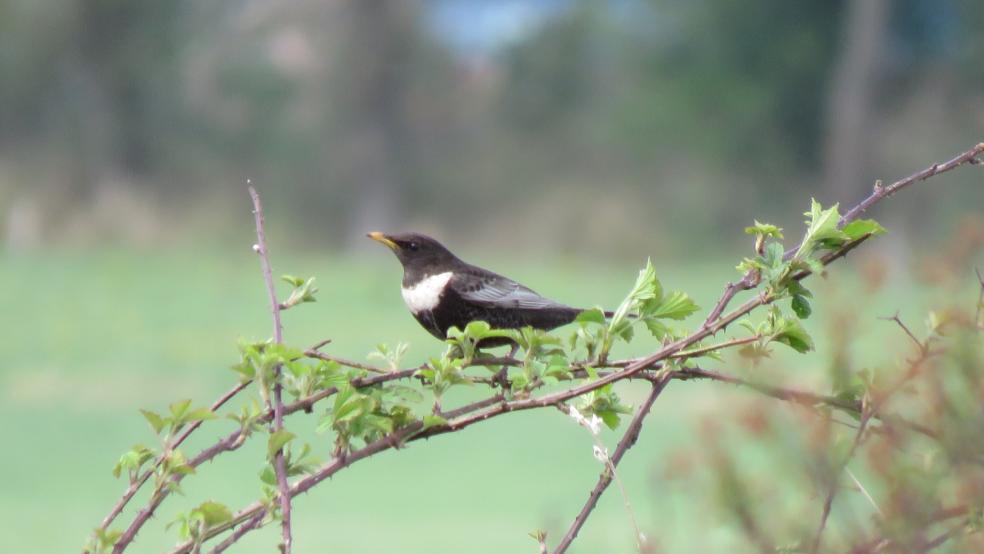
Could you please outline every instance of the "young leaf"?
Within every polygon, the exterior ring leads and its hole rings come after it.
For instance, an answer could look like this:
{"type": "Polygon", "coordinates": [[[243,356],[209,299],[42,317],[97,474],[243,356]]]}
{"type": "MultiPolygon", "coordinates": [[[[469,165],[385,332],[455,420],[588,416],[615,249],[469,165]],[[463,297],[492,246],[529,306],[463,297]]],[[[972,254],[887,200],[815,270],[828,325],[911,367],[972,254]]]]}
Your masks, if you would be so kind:
{"type": "Polygon", "coordinates": [[[181,420],[182,418],[190,407],[192,402],[191,399],[185,399],[173,403],[169,405],[169,409],[172,415],[175,420],[181,420]]]}
{"type": "Polygon", "coordinates": [[[686,293],[678,291],[673,291],[663,298],[659,305],[652,311],[647,313],[648,316],[656,318],[664,318],[678,320],[684,319],[700,309],[686,293]]]}
{"type": "Polygon", "coordinates": [[[794,313],[801,319],[806,319],[812,314],[812,309],[809,302],[805,296],[801,295],[794,295],[792,299],[791,307],[794,313]]]}
{"type": "Polygon", "coordinates": [[[433,427],[447,424],[447,420],[439,415],[427,414],[422,417],[423,426],[421,430],[426,430],[433,427]]]}
{"type": "Polygon", "coordinates": [[[786,345],[801,353],[806,353],[814,348],[812,339],[797,319],[782,319],[780,324],[777,324],[776,334],[771,339],[775,341],[786,345]]]}
{"type": "Polygon", "coordinates": [[[204,407],[192,410],[184,414],[182,418],[182,422],[189,422],[209,420],[217,418],[217,415],[208,408],[204,407]]]}
{"type": "Polygon", "coordinates": [[[160,434],[160,433],[167,423],[165,418],[154,412],[149,410],[140,409],[140,411],[148,422],[150,423],[156,434],[160,434]]]}
{"type": "Polygon", "coordinates": [[[297,436],[285,429],[280,429],[271,434],[268,440],[268,457],[272,459],[276,454],[279,451],[287,444],[297,436]]]}
{"type": "Polygon", "coordinates": [[[590,323],[605,324],[605,317],[603,311],[598,307],[582,311],[575,319],[575,322],[582,323],[590,323]]]}
{"type": "Polygon", "coordinates": [[[304,279],[291,275],[286,274],[281,276],[281,279],[294,287],[300,287],[305,283],[304,279]]]}
{"type": "Polygon", "coordinates": [[[233,517],[230,509],[225,505],[221,503],[213,501],[205,501],[194,510],[201,514],[204,523],[206,527],[210,527],[230,521],[233,517]]]}
{"type": "Polygon", "coordinates": [[[855,240],[865,235],[870,235],[875,236],[887,233],[885,228],[880,225],[877,221],[869,219],[867,220],[856,220],[849,223],[842,228],[842,232],[847,236],[849,240],[855,240]]]}
{"type": "Polygon", "coordinates": [[[796,254],[797,258],[810,253],[821,243],[832,243],[836,245],[848,240],[848,235],[837,228],[840,217],[837,204],[826,210],[814,199],[811,200],[811,211],[804,213],[808,218],[806,221],[807,229],[803,242],[796,254]]]}
{"type": "Polygon", "coordinates": [[[746,227],[744,231],[746,234],[753,235],[759,235],[763,237],[768,237],[783,240],[782,229],[774,225],[766,223],[761,223],[755,219],[754,226],[746,227]]]}

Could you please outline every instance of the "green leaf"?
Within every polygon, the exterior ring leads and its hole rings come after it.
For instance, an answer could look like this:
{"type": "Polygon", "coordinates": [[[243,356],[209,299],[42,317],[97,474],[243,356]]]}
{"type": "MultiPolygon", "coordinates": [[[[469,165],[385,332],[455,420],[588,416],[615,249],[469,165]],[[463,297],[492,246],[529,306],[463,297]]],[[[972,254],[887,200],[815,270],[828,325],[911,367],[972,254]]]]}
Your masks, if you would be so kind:
{"type": "Polygon", "coordinates": [[[94,554],[98,554],[110,551],[112,546],[116,544],[123,533],[121,530],[115,529],[105,530],[107,529],[95,529],[95,537],[98,545],[95,549],[90,546],[90,550],[94,550],[94,554]]]}
{"type": "Polygon", "coordinates": [[[840,216],[837,203],[825,211],[815,199],[811,199],[811,211],[805,213],[808,219],[806,220],[807,228],[806,234],[800,247],[796,254],[797,258],[814,251],[822,242],[835,247],[848,239],[848,234],[838,229],[838,225],[840,216]]]}
{"type": "Polygon", "coordinates": [[[788,275],[790,267],[788,263],[784,261],[784,249],[782,244],[774,242],[767,245],[763,255],[760,259],[761,263],[760,268],[762,272],[762,276],[771,284],[777,288],[782,280],[788,275]]]}
{"type": "Polygon", "coordinates": [[[427,414],[422,417],[422,422],[423,426],[421,430],[426,430],[433,427],[438,426],[442,426],[447,424],[447,420],[441,416],[432,414],[427,414]]]}
{"type": "Polygon", "coordinates": [[[234,371],[240,374],[241,381],[248,381],[255,378],[255,366],[247,359],[243,359],[241,362],[229,367],[234,371]]]}
{"type": "Polygon", "coordinates": [[[813,349],[814,345],[812,339],[797,319],[782,319],[781,324],[777,326],[776,333],[773,335],[772,340],[786,345],[801,353],[805,353],[813,349]]]}
{"type": "Polygon", "coordinates": [[[888,231],[876,221],[869,219],[867,220],[856,220],[849,223],[842,228],[842,232],[847,236],[849,240],[855,240],[865,235],[870,235],[875,236],[884,234],[888,231]]]}
{"type": "Polygon", "coordinates": [[[620,422],[620,418],[617,412],[613,410],[602,410],[595,413],[600,417],[607,427],[608,427],[612,430],[616,430],[620,422]]]}
{"type": "Polygon", "coordinates": [[[484,338],[491,330],[491,326],[486,321],[476,320],[468,323],[465,328],[464,333],[467,336],[478,339],[484,338]]]}
{"type": "Polygon", "coordinates": [[[167,424],[166,419],[154,412],[149,410],[140,409],[140,411],[148,422],[150,423],[156,434],[160,434],[162,430],[167,424]]]}
{"type": "Polygon", "coordinates": [[[812,314],[812,309],[809,302],[805,296],[801,295],[796,295],[792,297],[791,307],[794,313],[801,319],[806,319],[812,314]]]}
{"type": "Polygon", "coordinates": [[[169,405],[169,409],[171,413],[175,420],[181,420],[185,413],[190,407],[192,402],[190,399],[185,399],[173,403],[169,405]]]}
{"type": "Polygon", "coordinates": [[[783,239],[782,229],[774,225],[766,223],[761,223],[755,219],[754,226],[746,227],[744,231],[746,234],[753,235],[759,235],[765,237],[769,237],[777,239],[783,239]]]}
{"type": "Polygon", "coordinates": [[[138,444],[122,455],[113,470],[114,477],[119,478],[124,469],[131,473],[131,480],[135,478],[135,473],[145,463],[153,458],[154,454],[150,449],[143,445],[138,444]]]}
{"type": "Polygon", "coordinates": [[[664,318],[678,320],[684,319],[697,311],[699,308],[686,293],[678,291],[674,291],[663,298],[661,303],[652,311],[647,313],[648,316],[656,318],[664,318]]]}
{"type": "Polygon", "coordinates": [[[643,321],[654,338],[658,340],[662,340],[667,336],[671,334],[670,328],[662,322],[654,318],[647,318],[643,321]]]}
{"type": "Polygon", "coordinates": [[[213,501],[205,501],[194,510],[201,514],[204,523],[206,527],[210,527],[230,521],[233,516],[231,510],[225,505],[221,503],[213,501]]]}
{"type": "Polygon", "coordinates": [[[336,406],[333,410],[333,417],[335,422],[341,422],[353,419],[365,413],[366,409],[365,396],[357,393],[355,393],[340,404],[336,402],[336,406]]]}
{"type": "Polygon", "coordinates": [[[575,319],[575,322],[582,323],[591,323],[604,324],[605,321],[604,311],[597,307],[582,311],[575,319]]]}
{"type": "Polygon", "coordinates": [[[303,278],[296,277],[296,276],[286,274],[281,276],[281,279],[294,287],[300,287],[304,285],[305,281],[303,278]]]}
{"type": "Polygon", "coordinates": [[[270,435],[268,441],[268,457],[273,459],[278,451],[279,451],[292,440],[297,436],[285,429],[280,429],[270,435]]]}
{"type": "Polygon", "coordinates": [[[202,421],[207,420],[216,419],[217,415],[208,408],[204,407],[192,410],[184,414],[181,421],[187,422],[202,421]]]}

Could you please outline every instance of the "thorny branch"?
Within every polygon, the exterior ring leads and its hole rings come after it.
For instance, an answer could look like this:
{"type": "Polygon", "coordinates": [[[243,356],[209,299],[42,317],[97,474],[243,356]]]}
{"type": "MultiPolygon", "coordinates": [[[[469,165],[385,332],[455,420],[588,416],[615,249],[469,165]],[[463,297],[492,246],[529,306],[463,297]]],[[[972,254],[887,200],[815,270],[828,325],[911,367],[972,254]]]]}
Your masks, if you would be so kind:
{"type": "MultiPolygon", "coordinates": [[[[251,185],[248,190],[252,200],[258,241],[254,248],[260,257],[263,274],[270,300],[274,331],[274,341],[277,345],[283,342],[281,317],[281,305],[276,295],[268,253],[265,235],[262,207],[259,196],[251,185]]],[[[284,450],[282,446],[275,454],[274,467],[278,487],[281,513],[282,535],[281,554],[290,554],[292,549],[291,504],[284,450]]],[[[279,377],[282,368],[278,366],[274,370],[275,376],[273,409],[274,417],[272,432],[280,432],[283,428],[283,415],[284,407],[282,399],[283,386],[279,377]]]]}
{"type": "Polygon", "coordinates": [[[590,492],[589,497],[555,550],[553,554],[564,554],[574,540],[603,493],[613,480],[614,470],[618,465],[625,454],[637,441],[644,421],[655,401],[671,378],[671,373],[665,372],[653,379],[651,392],[644,402],[637,410],[633,418],[610,460],[611,468],[606,467],[602,472],[594,489],[590,492]]]}
{"type": "MultiPolygon", "coordinates": [[[[613,369],[596,380],[565,390],[541,396],[508,401],[500,394],[442,413],[449,419],[448,423],[421,431],[421,422],[412,423],[359,449],[340,455],[312,474],[298,479],[292,486],[278,475],[285,545],[290,547],[289,510],[291,499],[359,460],[408,442],[461,430],[471,425],[510,412],[556,405],[614,382],[638,377],[661,367],[661,361],[674,357],[685,357],[742,343],[738,339],[709,347],[700,347],[688,352],[687,348],[715,334],[754,309],[771,303],[773,299],[763,294],[752,298],[725,315],[726,308],[739,292],[756,287],[760,279],[750,272],[736,283],[730,283],[699,329],[689,336],[663,346],[660,350],[644,358],[609,364],[613,369]]],[[[984,142],[945,163],[932,166],[886,187],[877,186],[871,195],[844,215],[839,222],[841,226],[855,219],[880,201],[907,186],[966,164],[979,163],[976,157],[984,153],[984,142]]],[[[666,374],[666,380],[704,378],[747,386],[772,397],[802,403],[814,402],[857,411],[857,406],[842,406],[840,400],[804,392],[746,382],[736,378],[694,368],[666,374]]],[[[206,530],[206,540],[239,525],[235,533],[217,546],[215,551],[221,551],[247,532],[264,524],[267,510],[258,502],[239,511],[230,522],[206,530]]],[[[344,365],[379,372],[377,376],[355,378],[352,387],[364,387],[392,380],[411,378],[417,368],[394,372],[320,354],[314,348],[305,354],[334,360],[344,365]]],[[[273,420],[276,427],[282,425],[282,416],[301,410],[309,410],[317,402],[337,392],[332,386],[284,407],[277,394],[276,404],[259,418],[260,422],[273,420]]],[[[279,304],[273,294],[258,197],[251,188],[256,207],[258,238],[257,250],[264,265],[264,276],[270,289],[276,341],[280,338],[279,304]]],[[[194,468],[223,452],[239,448],[250,432],[241,428],[226,436],[191,459],[188,465],[194,468]]],[[[114,547],[114,552],[122,552],[168,493],[166,489],[154,493],[146,508],[142,509],[114,547]]],[[[127,491],[99,528],[105,530],[151,474],[149,469],[127,491]]],[[[868,236],[862,237],[823,257],[820,261],[825,266],[842,257],[866,240],[868,236]]],[[[243,383],[212,405],[215,410],[249,383],[243,383]]],[[[198,427],[198,423],[188,428],[171,447],[175,447],[198,427]]],[[[497,359],[494,363],[502,365],[522,364],[520,360],[497,359]]],[[[188,552],[192,546],[188,543],[175,548],[174,552],[188,552]]],[[[803,271],[793,277],[798,280],[810,276],[810,271],[803,271]]],[[[908,424],[911,429],[930,434],[931,430],[908,424]]],[[[476,360],[474,365],[489,365],[492,360],[476,360]]],[[[177,484],[183,475],[174,475],[170,479],[177,484]]],[[[572,373],[578,375],[582,368],[572,367],[572,373]]],[[[882,421],[888,423],[890,419],[882,416],[882,421]]],[[[785,254],[791,256],[795,247],[785,254]]]]}

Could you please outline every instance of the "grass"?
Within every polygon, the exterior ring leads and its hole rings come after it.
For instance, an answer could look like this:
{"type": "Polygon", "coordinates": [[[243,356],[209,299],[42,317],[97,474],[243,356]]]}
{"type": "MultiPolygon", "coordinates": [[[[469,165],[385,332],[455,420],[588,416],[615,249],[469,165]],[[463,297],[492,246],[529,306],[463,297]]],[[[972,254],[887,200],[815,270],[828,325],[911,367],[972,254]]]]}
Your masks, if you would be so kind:
{"type": "MultiPolygon", "coordinates": [[[[135,443],[155,440],[137,408],[161,409],[180,397],[205,405],[235,382],[236,338],[264,338],[270,334],[270,322],[257,259],[247,248],[235,253],[125,250],[53,251],[5,256],[0,267],[0,354],[4,456],[0,457],[0,474],[7,476],[0,497],[0,519],[11,532],[0,534],[0,552],[68,552],[78,550],[125,486],[109,473],[118,455],[135,443]]],[[[458,552],[464,544],[472,553],[533,552],[536,546],[526,533],[543,527],[554,544],[583,502],[599,471],[587,433],[555,411],[512,414],[453,436],[440,437],[360,463],[296,501],[295,536],[300,552],[458,552]]],[[[747,549],[730,522],[714,509],[713,492],[701,481],[666,477],[674,452],[691,443],[703,419],[727,417],[729,405],[749,399],[751,394],[711,383],[673,383],[657,402],[640,441],[619,469],[642,530],[668,551],[747,549]]],[[[399,266],[382,254],[364,259],[278,255],[274,246],[274,271],[318,276],[319,301],[285,313],[286,340],[301,347],[331,337],[330,352],[360,360],[379,342],[409,341],[407,364],[419,363],[442,348],[411,319],[399,297],[399,266]]],[[[926,306],[963,294],[972,303],[973,283],[923,292],[902,274],[875,293],[851,294],[865,290],[847,263],[817,287],[821,300],[807,326],[818,333],[818,354],[805,357],[782,355],[772,364],[788,372],[794,363],[800,382],[821,382],[830,347],[824,333],[844,312],[838,301],[847,301],[866,339],[854,346],[860,359],[894,359],[880,348],[885,336],[898,331],[874,318],[899,310],[918,323],[926,306]]],[[[187,496],[171,498],[139,536],[132,552],[164,552],[177,538],[163,526],[181,511],[211,497],[235,507],[257,498],[263,445],[258,443],[208,465],[185,482],[187,496]]],[[[481,261],[559,300],[574,304],[615,306],[634,281],[637,267],[610,268],[560,261],[500,264],[481,261]]],[[[632,552],[634,540],[617,488],[611,488],[576,542],[573,552],[632,552]]],[[[708,308],[734,273],[730,259],[656,265],[664,286],[686,290],[708,308]]],[[[240,552],[269,552],[276,539],[274,525],[243,542],[240,552]]],[[[191,452],[231,424],[219,421],[189,445],[191,452]]],[[[770,467],[770,453],[749,450],[748,463],[760,470],[770,467]]],[[[645,387],[625,385],[621,395],[632,404],[642,401],[645,387]]],[[[650,351],[655,345],[640,336],[624,354],[650,351]]],[[[312,430],[315,418],[293,417],[287,425],[312,430]]],[[[312,435],[316,450],[327,456],[329,438],[312,435]]],[[[609,432],[604,438],[613,446],[618,435],[609,432]]]]}

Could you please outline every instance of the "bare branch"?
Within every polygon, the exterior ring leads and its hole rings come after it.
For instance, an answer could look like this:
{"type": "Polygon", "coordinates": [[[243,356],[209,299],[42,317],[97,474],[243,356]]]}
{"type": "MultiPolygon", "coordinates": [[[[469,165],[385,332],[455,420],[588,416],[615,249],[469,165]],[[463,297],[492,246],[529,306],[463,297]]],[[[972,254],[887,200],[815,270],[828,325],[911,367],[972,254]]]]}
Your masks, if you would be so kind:
{"type": "Polygon", "coordinates": [[[979,163],[976,158],[984,153],[984,143],[980,143],[969,150],[942,164],[935,164],[921,171],[899,180],[887,186],[876,186],[871,194],[856,206],[843,215],[838,224],[842,226],[860,217],[867,210],[877,203],[904,188],[912,184],[951,170],[965,164],[973,165],[979,163]]]}
{"type": "Polygon", "coordinates": [[[870,419],[871,413],[866,405],[861,414],[860,423],[851,446],[844,460],[830,476],[830,481],[826,492],[820,521],[811,546],[811,553],[816,554],[819,550],[823,534],[832,506],[833,501],[838,490],[838,484],[841,474],[855,454],[862,441],[866,427],[870,419]]]}
{"type": "MultiPolygon", "coordinates": [[[[104,518],[96,531],[104,531],[108,528],[137,492],[149,479],[164,460],[168,454],[177,448],[196,430],[201,426],[204,420],[198,420],[189,425],[174,441],[167,445],[162,454],[157,457],[151,467],[146,470],[136,479],[132,481],[130,485],[108,514],[104,518]]],[[[245,388],[250,383],[246,381],[238,384],[214,401],[210,407],[211,412],[215,412],[229,400],[245,388]]]]}
{"type": "Polygon", "coordinates": [[[573,541],[600,498],[612,481],[614,468],[618,465],[625,453],[636,443],[645,418],[648,414],[653,404],[671,378],[671,373],[664,373],[653,381],[652,388],[648,397],[638,409],[610,460],[613,469],[606,468],[601,474],[595,487],[591,492],[587,501],[554,551],[554,554],[561,554],[565,552],[573,541]]]}
{"type": "Polygon", "coordinates": [[[232,534],[218,544],[211,550],[211,554],[220,554],[230,547],[246,534],[260,525],[266,515],[266,510],[259,510],[254,516],[238,527],[235,530],[232,534]]]}
{"type": "MultiPolygon", "coordinates": [[[[248,190],[252,201],[257,237],[256,251],[260,258],[263,274],[270,300],[273,323],[274,342],[280,345],[283,341],[283,334],[281,318],[281,305],[276,295],[265,235],[262,205],[258,194],[253,187],[249,185],[248,190]]],[[[282,531],[281,554],[290,554],[292,549],[291,504],[284,451],[282,446],[275,454],[274,465],[280,500],[282,531]]],[[[281,366],[277,366],[274,370],[275,375],[274,394],[274,420],[271,433],[283,430],[283,416],[282,385],[280,379],[281,366]]]]}
{"type": "Polygon", "coordinates": [[[909,328],[901,319],[898,310],[894,315],[889,317],[880,317],[879,319],[895,322],[902,330],[914,343],[921,353],[925,354],[928,348],[928,345],[919,340],[909,328]]]}

